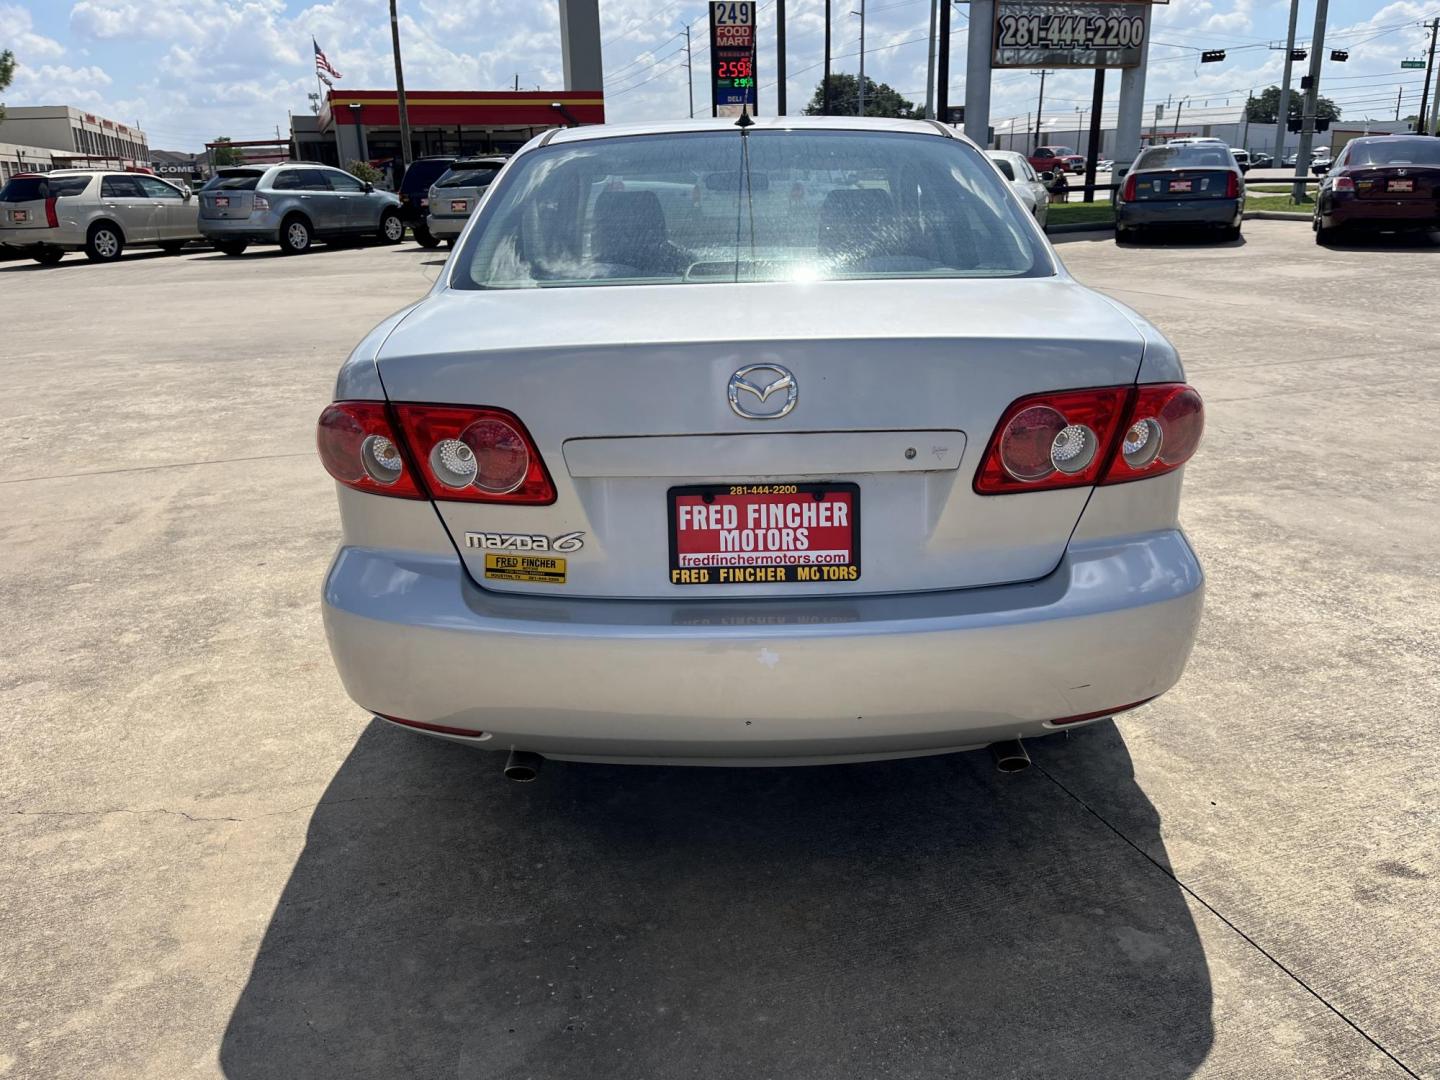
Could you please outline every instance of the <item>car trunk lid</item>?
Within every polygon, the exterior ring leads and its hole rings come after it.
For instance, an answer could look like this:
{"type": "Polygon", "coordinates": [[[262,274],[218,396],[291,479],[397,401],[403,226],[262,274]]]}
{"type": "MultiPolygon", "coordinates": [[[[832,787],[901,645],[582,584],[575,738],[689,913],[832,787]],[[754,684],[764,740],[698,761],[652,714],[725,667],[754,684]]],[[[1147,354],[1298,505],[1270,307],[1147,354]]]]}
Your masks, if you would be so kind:
{"type": "Polygon", "coordinates": [[[1186,200],[1233,197],[1229,192],[1229,179],[1233,174],[1227,169],[1178,168],[1169,170],[1148,171],[1135,174],[1134,202],[1182,199],[1186,200]]]}
{"type": "MultiPolygon", "coordinates": [[[[1035,579],[1054,569],[1090,492],[1084,487],[995,497],[976,495],[971,481],[995,425],[1009,402],[1038,391],[1132,383],[1141,361],[1141,335],[1119,307],[1065,279],[1019,279],[1007,281],[887,281],[466,291],[441,293],[417,308],[387,341],[378,364],[390,400],[495,406],[511,411],[527,426],[557,488],[557,500],[547,507],[437,501],[437,509],[475,580],[495,590],[597,597],[699,597],[857,594],[944,589],[1035,579]],[[785,545],[784,529],[814,528],[825,552],[851,546],[855,576],[706,582],[676,580],[678,547],[703,552],[722,539],[695,529],[694,507],[734,505],[733,526],[764,529],[755,543],[785,545]],[[775,419],[746,419],[732,408],[727,391],[732,375],[756,364],[759,390],[789,372],[798,391],[793,407],[775,419]],[[564,562],[563,579],[520,580],[495,571],[518,551],[547,551],[564,562]],[[845,506],[843,515],[806,510],[807,500],[845,506]]],[[[766,402],[745,391],[743,409],[779,411],[790,397],[784,385],[766,402]]]]}
{"type": "Polygon", "coordinates": [[[213,181],[200,192],[200,214],[202,218],[215,220],[248,218],[254,210],[254,191],[267,170],[251,168],[220,169],[213,181]]]}
{"type": "Polygon", "coordinates": [[[20,174],[12,177],[0,188],[0,227],[9,230],[45,229],[54,227],[53,221],[58,220],[58,200],[75,196],[83,192],[89,184],[90,176],[57,176],[20,174]]]}
{"type": "Polygon", "coordinates": [[[1354,182],[1356,198],[1366,200],[1381,200],[1403,202],[1427,202],[1440,199],[1440,166],[1407,165],[1403,166],[1390,165],[1346,170],[1346,175],[1354,182]]]}

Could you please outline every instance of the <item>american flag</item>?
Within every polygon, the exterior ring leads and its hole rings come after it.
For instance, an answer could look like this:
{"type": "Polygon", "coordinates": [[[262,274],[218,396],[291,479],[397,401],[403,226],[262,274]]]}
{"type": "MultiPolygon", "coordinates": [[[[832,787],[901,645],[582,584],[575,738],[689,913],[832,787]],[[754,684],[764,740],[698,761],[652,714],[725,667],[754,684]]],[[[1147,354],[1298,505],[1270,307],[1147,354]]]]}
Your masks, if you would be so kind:
{"type": "Polygon", "coordinates": [[[331,77],[338,80],[344,77],[331,64],[316,40],[312,36],[312,42],[314,50],[316,74],[328,84],[331,77]]]}

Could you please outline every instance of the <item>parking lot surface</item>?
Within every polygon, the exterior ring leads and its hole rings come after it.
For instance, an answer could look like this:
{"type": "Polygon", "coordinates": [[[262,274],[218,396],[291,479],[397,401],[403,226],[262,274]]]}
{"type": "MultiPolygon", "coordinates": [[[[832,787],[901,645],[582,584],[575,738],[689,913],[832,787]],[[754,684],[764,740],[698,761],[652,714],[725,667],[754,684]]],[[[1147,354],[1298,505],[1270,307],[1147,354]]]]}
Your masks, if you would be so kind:
{"type": "Polygon", "coordinates": [[[117,266],[0,264],[6,350],[0,580],[7,642],[0,659],[0,1076],[113,1078],[600,1077],[1440,1077],[1440,688],[1434,536],[1440,501],[1433,418],[1440,410],[1432,313],[1440,247],[1399,241],[1320,250],[1302,223],[1251,220],[1239,245],[1160,243],[1124,249],[1093,233],[1058,248],[1075,275],[1146,314],[1176,343],[1209,408],[1206,440],[1188,470],[1184,518],[1209,575],[1206,619],[1187,676],[1174,692],[1123,719],[1031,745],[1036,768],[999,776],[985,753],[823,769],[705,770],[549,765],[536,785],[507,784],[496,759],[385,728],[348,702],[332,670],[318,613],[319,585],[338,532],[332,489],[313,452],[313,426],[340,360],[370,325],[423,292],[443,260],[416,247],[321,249],[305,257],[129,254],[117,266]]]}

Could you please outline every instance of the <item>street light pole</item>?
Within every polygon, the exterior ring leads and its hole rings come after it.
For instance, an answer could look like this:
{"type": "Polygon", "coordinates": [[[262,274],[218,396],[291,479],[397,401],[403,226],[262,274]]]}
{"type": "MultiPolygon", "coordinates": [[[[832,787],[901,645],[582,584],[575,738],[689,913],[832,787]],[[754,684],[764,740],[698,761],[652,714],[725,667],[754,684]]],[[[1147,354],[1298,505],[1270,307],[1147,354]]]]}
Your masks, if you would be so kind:
{"type": "Polygon", "coordinates": [[[824,0],[825,9],[824,18],[824,56],[823,79],[823,102],[822,115],[831,115],[831,64],[832,0],[824,0]]]}
{"type": "Polygon", "coordinates": [[[860,0],[860,10],[851,14],[858,14],[860,21],[858,95],[858,106],[857,115],[863,117],[865,113],[865,25],[866,21],[865,8],[865,0],[860,0]]]}
{"type": "Polygon", "coordinates": [[[1289,101],[1298,14],[1299,0],[1291,0],[1289,14],[1287,43],[1277,116],[1277,129],[1273,161],[1278,166],[1283,165],[1285,143],[1287,130],[1289,101]]]}
{"type": "Polygon", "coordinates": [[[1314,30],[1311,43],[1309,85],[1305,95],[1302,116],[1302,125],[1292,188],[1292,200],[1298,203],[1305,197],[1304,179],[1309,167],[1315,124],[1321,65],[1328,8],[1328,0],[1317,0],[1314,30]]]}
{"type": "Polygon", "coordinates": [[[687,87],[689,103],[689,117],[694,119],[693,74],[691,44],[691,27],[688,23],[685,27],[686,47],[687,87]]]}
{"type": "Polygon", "coordinates": [[[397,99],[402,159],[407,170],[412,160],[412,150],[407,105],[402,66],[396,0],[389,0],[393,53],[397,87],[397,99]]]}
{"type": "Polygon", "coordinates": [[[938,6],[941,0],[931,0],[930,10],[925,117],[931,119],[936,119],[935,104],[935,79],[937,52],[937,30],[938,6]]]}
{"type": "MultiPolygon", "coordinates": [[[[785,0],[777,0],[776,7],[777,57],[777,115],[787,115],[786,84],[786,33],[785,0]]],[[[758,105],[758,82],[756,94],[758,105]]]]}

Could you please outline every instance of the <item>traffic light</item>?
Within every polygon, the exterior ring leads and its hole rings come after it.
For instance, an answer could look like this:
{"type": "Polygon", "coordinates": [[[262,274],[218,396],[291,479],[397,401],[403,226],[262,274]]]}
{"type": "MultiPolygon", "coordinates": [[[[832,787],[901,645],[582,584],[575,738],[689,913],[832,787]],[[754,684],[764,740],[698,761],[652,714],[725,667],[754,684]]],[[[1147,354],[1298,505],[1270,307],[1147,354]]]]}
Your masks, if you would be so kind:
{"type": "Polygon", "coordinates": [[[1297,117],[1293,117],[1287,120],[1287,131],[1294,133],[1302,132],[1302,120],[1297,117]]]}
{"type": "Polygon", "coordinates": [[[1225,60],[1227,53],[1223,50],[1210,50],[1206,51],[1202,51],[1201,60],[1202,63],[1220,62],[1225,60]]]}
{"type": "Polygon", "coordinates": [[[1320,132],[1327,131],[1329,128],[1331,123],[1330,119],[1317,117],[1315,120],[1314,127],[1315,131],[1320,132]]]}
{"type": "Polygon", "coordinates": [[[1349,57],[1348,51],[1342,50],[1332,50],[1330,54],[1330,60],[1334,62],[1347,62],[1349,57]]]}
{"type": "Polygon", "coordinates": [[[1290,54],[1291,61],[1305,61],[1308,57],[1308,50],[1304,49],[1293,49],[1290,54]]]}
{"type": "Polygon", "coordinates": [[[1300,88],[1302,91],[1306,91],[1311,88],[1313,80],[1309,75],[1306,75],[1301,77],[1300,88]]]}

